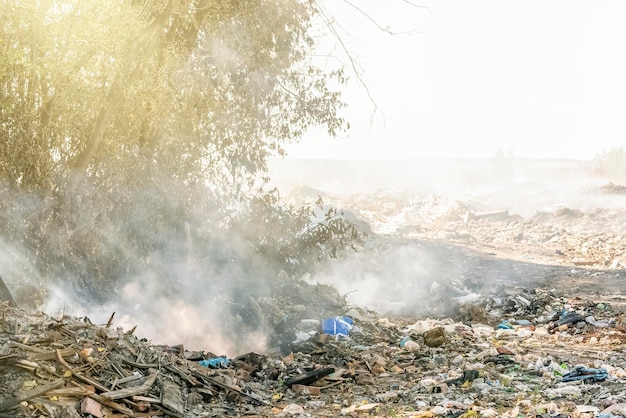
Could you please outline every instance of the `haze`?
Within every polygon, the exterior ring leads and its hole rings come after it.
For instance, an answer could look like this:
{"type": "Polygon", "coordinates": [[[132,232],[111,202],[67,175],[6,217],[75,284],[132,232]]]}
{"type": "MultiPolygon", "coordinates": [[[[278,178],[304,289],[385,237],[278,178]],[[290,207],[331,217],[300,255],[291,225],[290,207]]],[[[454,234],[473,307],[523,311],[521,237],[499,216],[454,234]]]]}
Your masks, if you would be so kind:
{"type": "MultiPolygon", "coordinates": [[[[393,35],[383,32],[346,2],[326,2],[329,12],[334,14],[347,48],[363,70],[363,79],[375,102],[374,106],[353,73],[345,96],[348,106],[345,114],[353,127],[344,139],[332,140],[324,132],[312,132],[304,141],[288,148],[289,158],[331,158],[335,159],[441,157],[492,157],[498,153],[518,157],[591,159],[603,151],[622,146],[626,131],[622,115],[626,114],[626,58],[619,52],[626,33],[622,18],[626,13],[626,3],[618,1],[592,2],[575,1],[527,2],[477,1],[417,2],[428,8],[414,8],[403,2],[364,1],[358,2],[358,7],[382,26],[400,34],[393,35]]],[[[349,64],[336,41],[328,38],[319,55],[331,54],[349,64]]]]}

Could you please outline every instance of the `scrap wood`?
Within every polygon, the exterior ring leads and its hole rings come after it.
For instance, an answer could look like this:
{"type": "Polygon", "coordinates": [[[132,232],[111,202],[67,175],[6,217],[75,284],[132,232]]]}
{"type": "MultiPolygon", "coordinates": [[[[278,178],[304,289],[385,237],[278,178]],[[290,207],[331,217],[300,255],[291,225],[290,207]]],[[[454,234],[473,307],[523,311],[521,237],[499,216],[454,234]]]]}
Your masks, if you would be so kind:
{"type": "Polygon", "coordinates": [[[93,389],[87,386],[83,385],[79,385],[74,387],[61,388],[52,390],[46,393],[47,396],[70,397],[82,397],[86,396],[91,393],[94,393],[93,389]]]}
{"type": "Polygon", "coordinates": [[[136,380],[142,379],[144,376],[138,373],[121,379],[116,378],[112,384],[110,390],[114,390],[114,389],[117,385],[130,382],[136,380]]]}
{"type": "Polygon", "coordinates": [[[113,313],[111,314],[109,319],[106,324],[105,328],[110,328],[110,327],[112,324],[115,314],[115,312],[111,312],[113,313]]]}
{"type": "Polygon", "coordinates": [[[202,386],[204,387],[195,388],[194,391],[211,397],[216,396],[218,392],[214,389],[210,387],[206,386],[202,386]]]}
{"type": "Polygon", "coordinates": [[[22,394],[0,404],[0,412],[6,411],[20,404],[20,403],[45,394],[50,391],[59,388],[65,384],[64,379],[56,379],[56,380],[28,391],[22,393],[22,394]]]}
{"type": "Polygon", "coordinates": [[[129,372],[122,368],[122,366],[117,363],[117,362],[113,360],[109,360],[111,367],[123,378],[125,378],[134,375],[130,372],[129,372]]]}
{"type": "Polygon", "coordinates": [[[120,343],[127,349],[136,357],[137,357],[138,353],[126,339],[127,338],[124,338],[117,341],[120,343]]]}
{"type": "Polygon", "coordinates": [[[124,414],[132,418],[136,417],[135,412],[131,409],[102,396],[94,393],[91,393],[86,396],[92,399],[97,401],[102,404],[108,407],[124,414]]]}
{"type": "Polygon", "coordinates": [[[36,370],[39,366],[39,364],[35,362],[33,362],[23,359],[19,359],[13,364],[17,367],[19,367],[27,370],[32,371],[36,370]]]}
{"type": "Polygon", "coordinates": [[[127,364],[137,368],[147,368],[145,369],[154,368],[158,368],[160,364],[152,363],[147,363],[149,364],[136,362],[123,358],[125,359],[122,359],[124,363],[128,363],[127,364]]]}
{"type": "Polygon", "coordinates": [[[156,403],[161,403],[161,400],[157,398],[146,396],[136,395],[138,396],[132,396],[132,400],[135,402],[139,402],[156,403]]]}
{"type": "Polygon", "coordinates": [[[73,374],[75,374],[74,370],[71,368],[63,358],[63,355],[60,350],[56,350],[56,355],[57,359],[65,369],[73,374]]]}
{"type": "Polygon", "coordinates": [[[342,380],[336,381],[327,385],[320,387],[321,390],[324,390],[341,384],[345,382],[347,380],[343,379],[342,380]]]}
{"type": "Polygon", "coordinates": [[[99,382],[82,374],[83,373],[73,373],[72,376],[104,392],[108,392],[110,389],[99,382]]]}
{"type": "Polygon", "coordinates": [[[150,368],[150,373],[146,381],[142,385],[113,391],[109,391],[102,394],[102,396],[108,399],[118,399],[146,393],[151,387],[155,381],[159,371],[150,368]]]}
{"type": "Polygon", "coordinates": [[[184,401],[182,392],[180,387],[169,379],[162,381],[161,396],[161,404],[170,411],[182,416],[184,413],[184,401]]]}
{"type": "Polygon", "coordinates": [[[210,377],[202,375],[202,374],[196,371],[192,371],[193,375],[198,378],[202,381],[209,384],[224,390],[232,391],[255,402],[255,403],[268,406],[272,404],[264,400],[255,397],[240,390],[240,389],[227,385],[216,380],[210,377]]]}
{"type": "Polygon", "coordinates": [[[157,405],[154,406],[160,411],[162,411],[161,414],[161,415],[165,415],[170,416],[177,418],[185,418],[185,416],[174,412],[162,407],[163,406],[157,405]]]}
{"type": "Polygon", "coordinates": [[[10,345],[13,347],[22,349],[26,351],[30,351],[38,353],[46,353],[46,350],[45,350],[41,348],[32,346],[14,341],[10,341],[10,345]]]}
{"type": "Polygon", "coordinates": [[[0,361],[5,360],[12,358],[18,357],[18,355],[16,354],[7,354],[9,355],[4,355],[0,356],[0,361]]]}
{"type": "Polygon", "coordinates": [[[169,371],[175,373],[192,386],[194,387],[197,386],[201,386],[202,384],[196,379],[191,375],[186,374],[184,371],[175,366],[171,365],[168,365],[164,367],[164,368],[169,371]]]}
{"type": "Polygon", "coordinates": [[[60,356],[61,357],[70,357],[75,354],[75,350],[71,348],[64,348],[66,349],[51,351],[41,352],[34,354],[29,355],[26,359],[33,361],[43,361],[56,359],[60,356]]]}

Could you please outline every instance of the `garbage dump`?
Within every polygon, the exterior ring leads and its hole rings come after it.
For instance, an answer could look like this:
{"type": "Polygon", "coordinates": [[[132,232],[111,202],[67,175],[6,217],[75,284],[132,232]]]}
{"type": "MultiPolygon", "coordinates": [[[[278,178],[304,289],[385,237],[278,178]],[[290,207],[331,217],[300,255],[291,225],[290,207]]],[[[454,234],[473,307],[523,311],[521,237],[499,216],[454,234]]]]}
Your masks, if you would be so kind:
{"type": "Polygon", "coordinates": [[[140,338],[140,328],[127,330],[116,327],[114,315],[106,324],[95,325],[87,318],[27,313],[5,301],[0,306],[0,416],[100,417],[197,416],[399,416],[416,417],[453,416],[515,417],[522,416],[605,417],[626,415],[626,364],[623,353],[626,331],[624,312],[606,301],[571,295],[562,289],[539,287],[510,292],[505,288],[467,304],[459,304],[455,315],[447,318],[424,318],[409,322],[406,318],[383,317],[355,306],[336,306],[335,315],[318,318],[299,318],[296,310],[284,313],[294,316],[293,327],[277,336],[276,345],[266,353],[247,353],[231,358],[208,351],[195,351],[182,346],[163,346],[140,338]]]}
{"type": "MultiPolygon", "coordinates": [[[[296,417],[341,416],[420,417],[626,417],[626,299],[622,294],[626,281],[623,265],[626,255],[621,226],[610,228],[624,211],[600,210],[588,213],[561,209],[525,218],[503,211],[481,211],[471,204],[432,198],[400,209],[402,216],[420,216],[421,229],[406,229],[387,236],[385,242],[411,241],[422,250],[433,249],[449,264],[460,263],[467,269],[463,275],[432,279],[425,295],[406,310],[384,312],[357,305],[328,285],[295,279],[270,296],[255,301],[255,311],[271,333],[268,351],[231,354],[210,351],[213,347],[187,347],[183,344],[165,345],[141,337],[141,325],[127,329],[116,325],[114,313],[105,324],[95,324],[88,318],[60,314],[56,316],[22,310],[9,300],[0,303],[0,417],[151,417],[292,416],[296,417]],[[487,279],[486,271],[498,271],[487,279]]],[[[371,245],[382,245],[375,236],[371,245]]]]}

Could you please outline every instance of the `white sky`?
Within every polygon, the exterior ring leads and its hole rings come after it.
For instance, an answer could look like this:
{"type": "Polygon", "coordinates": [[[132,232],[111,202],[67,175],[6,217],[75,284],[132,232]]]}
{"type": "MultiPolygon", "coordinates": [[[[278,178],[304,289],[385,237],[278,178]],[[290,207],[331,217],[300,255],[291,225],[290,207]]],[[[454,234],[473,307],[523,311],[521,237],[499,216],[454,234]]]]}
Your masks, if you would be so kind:
{"type": "MultiPolygon", "coordinates": [[[[403,0],[352,0],[380,24],[398,32],[413,31],[409,34],[392,36],[381,31],[344,1],[329,0],[324,3],[347,33],[342,35],[351,53],[363,68],[365,80],[379,109],[372,117],[374,107],[359,84],[352,81],[344,96],[350,105],[345,114],[353,127],[344,138],[332,140],[323,132],[313,132],[303,141],[288,148],[289,158],[493,157],[498,150],[520,157],[592,159],[597,153],[625,144],[626,130],[626,1],[588,1],[570,0],[554,1],[452,0],[427,3],[413,0],[429,7],[428,11],[407,6],[403,0]]],[[[334,54],[347,64],[347,58],[336,48],[334,54]]]]}

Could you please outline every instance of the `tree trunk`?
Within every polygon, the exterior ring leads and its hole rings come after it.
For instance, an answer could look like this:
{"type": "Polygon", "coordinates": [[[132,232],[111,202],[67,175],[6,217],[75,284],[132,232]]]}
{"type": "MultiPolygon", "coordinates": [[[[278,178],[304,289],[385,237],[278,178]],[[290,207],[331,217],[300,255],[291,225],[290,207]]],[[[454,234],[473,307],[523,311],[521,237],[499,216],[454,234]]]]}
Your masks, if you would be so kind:
{"type": "Polygon", "coordinates": [[[6,302],[8,301],[11,305],[16,306],[17,306],[8,288],[1,277],[0,278],[0,302],[6,302]]]}
{"type": "Polygon", "coordinates": [[[122,99],[124,89],[140,76],[143,58],[153,52],[159,40],[160,33],[170,17],[172,12],[172,0],[170,0],[164,11],[139,33],[130,46],[119,74],[112,84],[106,100],[98,115],[85,147],[79,155],[69,176],[67,188],[68,194],[73,194],[82,181],[89,166],[104,136],[105,131],[116,107],[122,99]]]}

